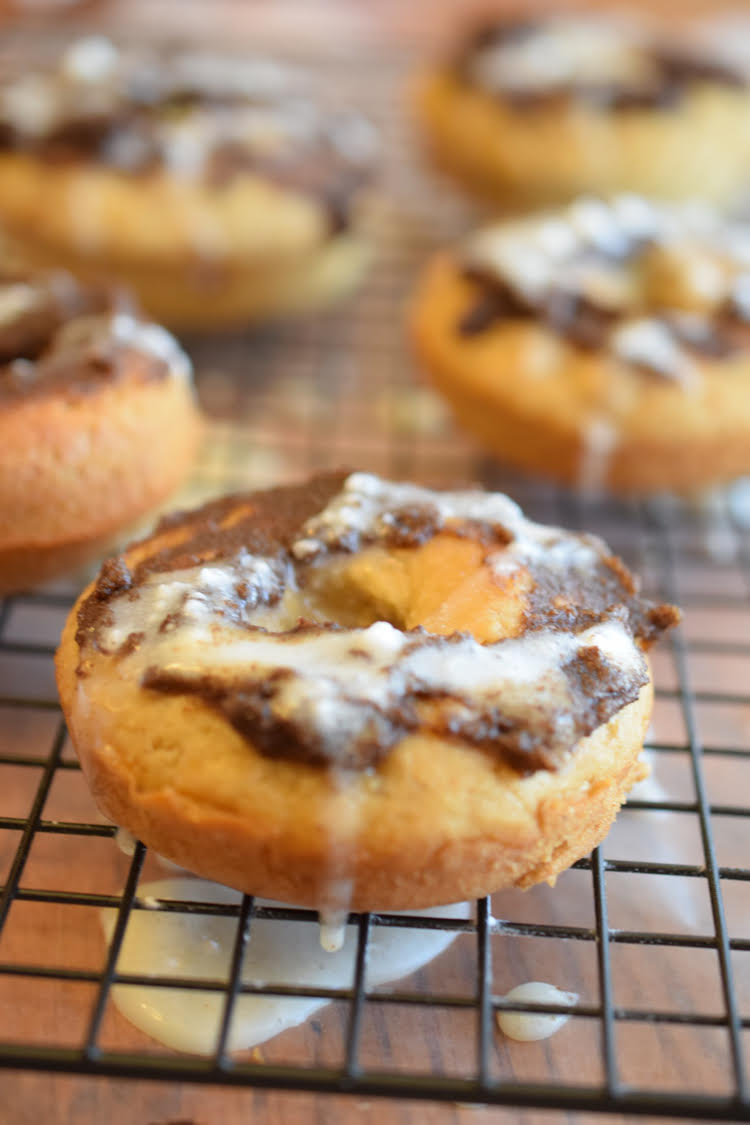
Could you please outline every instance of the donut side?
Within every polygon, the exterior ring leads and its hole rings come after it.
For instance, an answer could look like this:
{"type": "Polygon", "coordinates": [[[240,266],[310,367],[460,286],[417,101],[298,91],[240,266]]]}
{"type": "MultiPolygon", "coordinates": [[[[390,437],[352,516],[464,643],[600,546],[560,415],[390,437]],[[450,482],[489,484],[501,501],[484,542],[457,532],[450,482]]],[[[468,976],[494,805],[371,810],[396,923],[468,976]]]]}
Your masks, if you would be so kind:
{"type": "Polygon", "coordinates": [[[435,69],[414,80],[412,101],[431,159],[442,169],[483,199],[513,210],[570,200],[583,193],[608,194],[617,191],[634,191],[674,200],[698,195],[719,203],[734,200],[740,191],[750,163],[750,140],[747,127],[748,91],[703,83],[685,94],[678,107],[630,109],[618,113],[571,101],[527,108],[514,105],[466,83],[449,69],[435,69]]]}
{"type": "Polygon", "coordinates": [[[379,769],[336,784],[328,773],[308,764],[265,758],[199,698],[157,695],[93,670],[84,689],[76,672],[79,660],[75,617],[70,617],[57,656],[58,688],[72,737],[94,797],[108,817],[181,866],[249,892],[316,907],[327,904],[332,878],[350,880],[352,909],[412,909],[469,898],[506,887],[550,880],[601,841],[631,786],[645,774],[640,756],[651,709],[651,686],[578,745],[569,762],[559,771],[539,770],[525,777],[476,746],[416,734],[403,739],[379,769]]]}
{"type": "Polygon", "coordinates": [[[213,185],[169,175],[161,170],[130,177],[95,165],[77,163],[56,165],[28,153],[0,153],[0,213],[11,245],[24,261],[37,268],[65,268],[90,283],[116,276],[136,294],[142,307],[156,320],[174,327],[219,327],[303,310],[333,301],[356,285],[366,270],[371,256],[370,241],[359,218],[362,208],[353,210],[351,226],[337,232],[330,231],[330,218],[319,200],[249,174],[237,174],[226,185],[213,185]],[[58,202],[54,209],[48,206],[51,191],[58,202]]]}

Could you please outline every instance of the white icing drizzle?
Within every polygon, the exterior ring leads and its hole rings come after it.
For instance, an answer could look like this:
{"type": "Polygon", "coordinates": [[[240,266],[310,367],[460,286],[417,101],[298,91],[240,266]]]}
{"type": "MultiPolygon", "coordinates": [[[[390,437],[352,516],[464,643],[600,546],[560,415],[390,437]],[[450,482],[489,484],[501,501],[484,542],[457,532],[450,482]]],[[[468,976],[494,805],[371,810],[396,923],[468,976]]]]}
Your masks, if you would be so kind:
{"type": "Polygon", "coordinates": [[[572,720],[566,710],[572,704],[571,689],[563,667],[584,650],[595,646],[627,676],[638,674],[643,665],[641,655],[622,622],[614,618],[577,634],[543,631],[485,646],[467,636],[447,644],[418,642],[382,620],[365,629],[307,635],[257,634],[243,639],[238,636],[222,640],[215,629],[190,628],[151,642],[128,660],[144,667],[154,665],[168,675],[178,674],[189,680],[210,674],[230,683],[233,676],[261,680],[280,668],[295,673],[281,682],[267,705],[270,713],[315,732],[328,747],[344,750],[357,735],[364,721],[372,721],[371,709],[391,710],[406,693],[458,694],[470,701],[473,710],[501,709],[505,715],[521,718],[532,708],[548,710],[554,718],[559,738],[565,738],[572,720]]]}
{"type": "Polygon", "coordinates": [[[707,557],[714,563],[726,566],[736,561],[739,553],[739,543],[737,531],[733,524],[731,508],[726,491],[715,487],[692,498],[689,507],[692,515],[696,516],[700,530],[700,541],[707,557]]]}
{"type": "Polygon", "coordinates": [[[472,81],[491,92],[528,93],[567,85],[586,83],[638,82],[649,75],[649,62],[642,38],[624,21],[569,17],[565,19],[550,19],[530,29],[519,38],[501,41],[475,50],[469,60],[468,73],[472,81]]]}
{"type": "Polygon", "coordinates": [[[111,318],[110,325],[113,336],[118,341],[162,360],[167,366],[171,375],[180,379],[189,380],[192,375],[192,366],[188,357],[171,334],[159,325],[142,321],[123,313],[117,313],[111,318]]]}
{"type": "MultiPolygon", "coordinates": [[[[253,556],[243,550],[236,558],[222,565],[207,565],[155,575],[138,588],[138,598],[127,605],[121,601],[115,604],[114,621],[102,631],[103,647],[112,650],[119,648],[133,631],[142,632],[151,638],[160,633],[172,648],[176,630],[190,638],[201,636],[210,641],[214,624],[227,624],[221,607],[239,603],[238,586],[245,587],[244,602],[252,614],[252,624],[263,627],[266,619],[262,607],[266,606],[284,589],[294,589],[293,573],[276,560],[253,556]]],[[[286,627],[293,627],[291,619],[286,627]]]]}
{"type": "MultiPolygon", "coordinates": [[[[515,1012],[511,1010],[499,1010],[496,1014],[496,1023],[505,1036],[518,1041],[536,1041],[548,1038],[554,1034],[569,1020],[570,1016],[564,1013],[550,1014],[531,1012],[515,1012]]],[[[549,983],[537,981],[529,981],[514,987],[503,997],[505,1001],[533,1004],[565,1005],[571,1007],[576,1004],[579,998],[577,993],[561,990],[549,983]]]]}
{"type": "Polygon", "coordinates": [[[581,493],[590,496],[599,496],[605,491],[610,463],[619,441],[619,431],[613,420],[599,416],[590,419],[586,422],[581,435],[582,450],[579,464],[577,486],[581,493]]]}
{"type": "Polygon", "coordinates": [[[134,855],[137,841],[130,831],[120,826],[115,833],[115,841],[118,847],[123,854],[131,858],[134,855]]]}
{"type": "Polygon", "coordinates": [[[170,62],[176,74],[189,84],[197,84],[200,89],[218,96],[225,95],[228,91],[250,98],[275,98],[285,94],[301,92],[304,88],[304,76],[301,70],[290,63],[282,64],[270,58],[236,57],[209,52],[187,51],[174,57],[170,62]]]}
{"type": "Polygon", "coordinates": [[[733,521],[743,530],[750,530],[750,477],[745,476],[730,485],[726,492],[726,502],[733,521]]]}
{"type": "Polygon", "coordinates": [[[609,200],[580,199],[562,211],[496,224],[475,233],[466,244],[463,259],[470,268],[503,281],[517,296],[537,307],[542,321],[549,303],[562,296],[584,296],[597,307],[612,312],[616,318],[606,339],[612,358],[628,366],[645,367],[692,390],[696,387],[697,368],[688,346],[710,336],[717,310],[731,303],[736,315],[750,320],[750,237],[741,224],[724,219],[706,203],[662,204],[624,193],[609,200]]]}
{"type": "Polygon", "coordinates": [[[666,323],[656,318],[639,318],[627,320],[611,332],[610,341],[613,353],[627,363],[638,366],[644,365],[686,385],[694,380],[694,365],[690,363],[666,323]]]}
{"type": "MultiPolygon", "coordinates": [[[[55,353],[100,346],[106,347],[109,342],[126,346],[163,362],[170,378],[188,382],[192,379],[192,366],[188,357],[171,334],[159,325],[139,320],[127,313],[118,312],[113,314],[94,314],[76,315],[62,323],[54,335],[51,349],[45,358],[54,358],[55,353]]],[[[0,316],[2,312],[2,300],[6,290],[0,286],[0,316]]],[[[15,314],[19,316],[22,311],[19,307],[15,314]]]]}
{"type": "Polygon", "coordinates": [[[448,520],[476,520],[503,527],[518,537],[551,536],[557,530],[543,527],[525,519],[519,507],[504,494],[479,491],[436,492],[410,484],[394,483],[366,473],[354,473],[348,477],[340,494],[330,502],[322,512],[307,521],[300,537],[293,543],[292,554],[302,560],[312,557],[327,547],[341,545],[350,550],[357,550],[363,538],[376,538],[387,533],[394,522],[394,513],[403,508],[425,506],[437,512],[442,523],[448,520]]]}
{"type": "MultiPolygon", "coordinates": [[[[648,27],[617,15],[605,17],[570,14],[539,19],[537,23],[520,29],[519,34],[499,35],[497,39],[474,47],[466,59],[465,72],[471,82],[492,94],[517,96],[545,94],[549,91],[592,88],[606,106],[606,90],[656,90],[661,79],[658,51],[664,44],[648,27]]],[[[686,34],[677,45],[689,58],[713,60],[740,81],[750,72],[748,50],[727,50],[718,37],[710,33],[710,25],[701,24],[699,37],[686,34]]],[[[667,45],[674,49],[673,41],[667,45]]]]}
{"type": "MultiPolygon", "coordinates": [[[[139,896],[150,908],[131,912],[117,968],[118,972],[173,977],[226,980],[230,968],[237,921],[228,917],[158,911],[158,899],[236,904],[242,899],[238,891],[193,878],[174,878],[140,886],[139,896]]],[[[251,923],[250,938],[241,976],[244,983],[327,988],[350,988],[354,977],[358,928],[346,925],[342,947],[330,953],[321,949],[315,924],[254,918],[251,923]]],[[[125,1017],[151,1037],[174,1049],[208,1056],[215,1048],[225,993],[117,984],[113,989],[114,1002],[125,1017]]],[[[366,984],[370,988],[404,976],[427,964],[452,943],[455,932],[374,925],[369,940],[366,984]]],[[[328,1002],[319,998],[248,995],[238,997],[230,1031],[229,1050],[248,1049],[302,1022],[328,1002]]],[[[470,917],[467,903],[409,912],[418,916],[463,919],[470,917]]],[[[106,938],[110,939],[116,920],[115,910],[103,910],[101,917],[106,938]]]]}
{"type": "Polygon", "coordinates": [[[61,62],[61,72],[72,81],[87,83],[97,83],[112,76],[117,66],[119,59],[118,52],[110,40],[103,36],[96,35],[83,38],[75,42],[64,52],[61,62]]]}
{"type": "Polygon", "coordinates": [[[10,121],[16,129],[32,138],[43,136],[50,131],[58,121],[59,107],[54,89],[43,75],[29,73],[21,76],[11,84],[0,90],[0,116],[10,121]]]}
{"type": "Polygon", "coordinates": [[[541,564],[547,571],[582,570],[593,567],[600,555],[602,546],[597,540],[527,519],[518,505],[504,494],[479,491],[437,492],[411,484],[393,483],[367,473],[354,473],[347,478],[340,494],[320,513],[307,522],[292,548],[293,554],[299,559],[313,558],[321,551],[344,543],[349,550],[357,550],[363,540],[387,534],[394,522],[399,509],[426,507],[435,511],[441,524],[454,520],[473,520],[505,529],[513,537],[508,544],[488,554],[487,562],[496,575],[507,577],[528,564],[541,564]]]}
{"type": "Polygon", "coordinates": [[[567,214],[569,224],[580,243],[596,252],[618,256],[627,253],[633,238],[631,231],[619,219],[617,210],[600,199],[583,197],[570,204],[567,214]]]}
{"type": "Polygon", "coordinates": [[[320,910],[319,915],[319,934],[321,948],[325,951],[331,953],[339,952],[343,947],[345,940],[348,911],[342,910],[320,910]]]}

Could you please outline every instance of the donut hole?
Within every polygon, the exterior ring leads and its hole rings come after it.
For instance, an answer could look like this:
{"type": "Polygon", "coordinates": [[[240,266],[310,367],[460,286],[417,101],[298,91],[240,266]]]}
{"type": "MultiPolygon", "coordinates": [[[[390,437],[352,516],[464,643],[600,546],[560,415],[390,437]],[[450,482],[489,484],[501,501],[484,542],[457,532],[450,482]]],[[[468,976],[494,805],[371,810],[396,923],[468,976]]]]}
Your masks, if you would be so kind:
{"type": "Polygon", "coordinates": [[[486,564],[487,547],[477,539],[445,532],[416,547],[402,548],[373,547],[332,563],[328,562],[311,572],[305,586],[311,614],[350,628],[363,628],[382,620],[401,630],[422,629],[440,635],[450,635],[459,632],[468,633],[484,644],[519,635],[523,631],[527,599],[532,583],[528,570],[521,565],[505,575],[498,573],[486,564]]]}

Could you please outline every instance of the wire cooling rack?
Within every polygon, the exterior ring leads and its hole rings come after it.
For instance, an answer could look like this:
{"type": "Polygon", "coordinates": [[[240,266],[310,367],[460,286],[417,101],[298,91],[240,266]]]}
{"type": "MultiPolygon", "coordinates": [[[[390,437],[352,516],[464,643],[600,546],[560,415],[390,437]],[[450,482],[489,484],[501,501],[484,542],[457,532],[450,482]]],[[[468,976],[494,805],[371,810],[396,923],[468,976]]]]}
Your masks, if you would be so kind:
{"type": "Polygon", "coordinates": [[[742,487],[692,508],[664,499],[644,504],[581,500],[554,488],[512,476],[483,460],[455,430],[430,392],[415,383],[399,320],[416,271],[428,251],[466,227],[469,217],[448,189],[419,172],[400,101],[408,59],[368,56],[328,60],[318,70],[335,97],[363,106],[382,126],[386,167],[379,225],[379,259],[364,290],[335,313],[250,335],[190,341],[204,406],[214,419],[205,452],[185,498],[192,500],[243,484],[257,486],[341,463],[438,485],[476,481],[511,492],[534,518],[597,531],[643,576],[646,593],[681,604],[685,622],[655,654],[656,707],[647,752],[653,776],[635,791],[605,843],[549,887],[478,901],[466,920],[378,914],[349,916],[357,939],[351,980],[340,989],[242,983],[240,968],[259,918],[280,926],[314,926],[313,912],[256,904],[249,896],[232,905],[153,900],[140,891],[148,878],[165,877],[158,859],[139,844],[130,858],[115,846],[115,830],[94,808],[66,735],[54,688],[52,661],[57,636],[80,583],[66,582],[3,602],[0,619],[0,1065],[9,1068],[468,1103],[750,1121],[747,1075],[750,1049],[750,534],[742,487]],[[221,980],[125,973],[118,962],[133,917],[153,910],[229,917],[236,930],[230,972],[221,980]],[[160,1046],[126,1022],[113,1003],[113,988],[146,984],[220,995],[213,1051],[208,1057],[184,1056],[160,1046]],[[543,1043],[516,1043],[501,1036],[495,1018],[510,988],[528,979],[544,979],[579,995],[564,1028],[543,1043]],[[237,1001],[246,994],[313,996],[329,1003],[307,1022],[246,1053],[228,1049],[237,1001]],[[368,983],[368,946],[379,927],[450,929],[456,940],[436,961],[393,984],[368,983]],[[115,911],[111,939],[106,943],[98,920],[101,910],[115,911]]]}

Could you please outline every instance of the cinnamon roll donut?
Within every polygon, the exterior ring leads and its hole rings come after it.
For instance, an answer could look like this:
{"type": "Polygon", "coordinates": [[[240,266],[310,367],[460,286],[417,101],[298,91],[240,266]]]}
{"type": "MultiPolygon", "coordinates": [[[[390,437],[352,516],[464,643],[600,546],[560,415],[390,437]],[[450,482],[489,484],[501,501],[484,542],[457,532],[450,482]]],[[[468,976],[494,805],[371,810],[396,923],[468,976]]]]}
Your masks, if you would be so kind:
{"type": "Polygon", "coordinates": [[[581,199],[564,210],[494,225],[470,237],[462,247],[435,257],[422,278],[411,311],[411,329],[425,371],[452,406],[457,418],[493,453],[510,464],[585,489],[641,494],[664,490],[691,493],[750,472],[750,228],[727,221],[706,204],[667,205],[628,195],[609,200],[581,199]]]}
{"type": "Polygon", "coordinates": [[[163,328],[139,319],[104,291],[85,289],[64,272],[31,274],[3,265],[0,270],[0,590],[4,594],[55,577],[110,549],[113,538],[168,498],[187,473],[197,446],[200,425],[193,394],[190,363],[173,338],[163,328]]]}
{"type": "Polygon", "coordinates": [[[64,267],[85,278],[115,277],[128,285],[151,316],[173,327],[212,328],[271,317],[326,302],[351,289],[365,269],[370,250],[362,233],[362,201],[374,160],[374,137],[369,123],[352,113],[326,114],[311,102],[300,72],[267,59],[116,46],[102,37],[77,41],[51,62],[6,59],[0,73],[0,220],[29,262],[64,267]]]}
{"type": "Polygon", "coordinates": [[[152,535],[107,562],[67,621],[57,657],[58,685],[69,729],[94,796],[107,816],[180,865],[248,892],[322,908],[419,908],[553,878],[603,838],[630,786],[644,774],[640,754],[653,698],[646,649],[678,614],[640,598],[636,581],[599,539],[532,523],[508,497],[480,492],[436,492],[363,474],[331,473],[297,486],[231,496],[165,520],[152,535]]]}
{"type": "Polygon", "coordinates": [[[603,195],[627,190],[667,198],[701,197],[723,202],[733,200],[744,188],[750,166],[750,77],[743,63],[687,39],[665,38],[651,29],[613,17],[560,14],[490,22],[473,33],[450,60],[434,67],[416,83],[416,109],[429,149],[438,164],[469,188],[501,205],[525,208],[570,200],[585,191],[603,195]]]}

